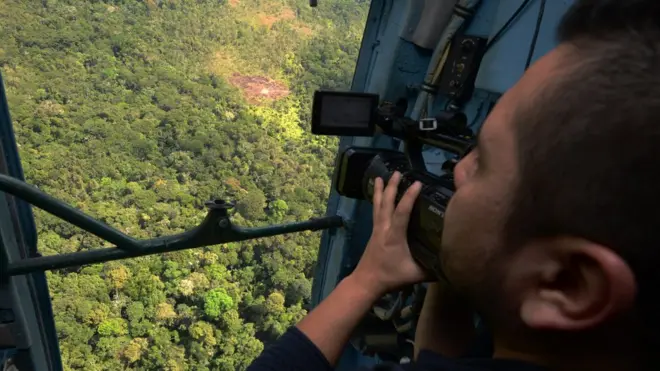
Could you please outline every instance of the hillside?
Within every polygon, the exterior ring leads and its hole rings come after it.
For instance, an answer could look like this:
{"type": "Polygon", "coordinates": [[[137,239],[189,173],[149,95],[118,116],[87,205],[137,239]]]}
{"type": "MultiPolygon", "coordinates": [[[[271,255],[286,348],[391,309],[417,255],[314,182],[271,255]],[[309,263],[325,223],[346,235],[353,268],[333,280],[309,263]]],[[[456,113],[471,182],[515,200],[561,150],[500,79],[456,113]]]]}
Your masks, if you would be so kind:
{"type": "MultiPolygon", "coordinates": [[[[311,95],[317,88],[342,89],[350,85],[369,2],[357,0],[323,0],[315,10],[304,0],[4,0],[0,10],[0,63],[27,181],[130,235],[145,238],[174,234],[196,225],[204,216],[203,202],[214,197],[237,201],[233,221],[244,226],[303,220],[324,214],[337,142],[334,138],[312,137],[308,132],[311,95]]],[[[320,234],[311,232],[51,272],[47,273],[63,361],[67,370],[242,370],[271,341],[306,314],[320,234]]],[[[47,255],[104,247],[103,241],[36,209],[40,253],[47,255]]]]}

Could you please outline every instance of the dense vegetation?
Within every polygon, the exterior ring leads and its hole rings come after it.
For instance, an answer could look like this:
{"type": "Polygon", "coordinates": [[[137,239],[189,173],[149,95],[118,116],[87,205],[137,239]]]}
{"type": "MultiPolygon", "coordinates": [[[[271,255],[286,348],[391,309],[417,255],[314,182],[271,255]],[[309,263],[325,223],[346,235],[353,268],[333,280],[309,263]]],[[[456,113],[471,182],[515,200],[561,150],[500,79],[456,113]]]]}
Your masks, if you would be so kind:
{"type": "MultiPolygon", "coordinates": [[[[237,201],[233,222],[246,226],[302,220],[324,214],[336,141],[307,134],[311,93],[318,88],[346,88],[350,83],[368,6],[365,0],[323,0],[315,10],[304,0],[5,0],[0,7],[0,62],[27,181],[134,237],[145,238],[178,233],[195,225],[205,216],[203,202],[214,197],[237,201]]],[[[243,370],[262,348],[305,314],[320,234],[311,232],[108,263],[47,273],[65,369],[96,370],[243,370]]],[[[107,246],[101,240],[36,209],[40,251],[45,255],[71,252],[107,246]]]]}

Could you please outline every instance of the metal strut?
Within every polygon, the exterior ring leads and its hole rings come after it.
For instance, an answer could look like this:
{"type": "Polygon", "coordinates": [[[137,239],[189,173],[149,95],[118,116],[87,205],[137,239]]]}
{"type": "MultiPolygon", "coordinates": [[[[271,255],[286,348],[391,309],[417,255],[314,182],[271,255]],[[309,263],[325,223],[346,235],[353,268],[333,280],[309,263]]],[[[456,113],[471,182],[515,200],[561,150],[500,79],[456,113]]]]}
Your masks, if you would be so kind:
{"type": "Polygon", "coordinates": [[[145,240],[135,239],[95,219],[28,184],[12,177],[0,173],[0,190],[13,195],[95,235],[116,245],[116,247],[99,249],[49,256],[28,258],[9,262],[0,271],[1,276],[14,276],[33,272],[64,268],[141,256],[233,242],[311,230],[311,231],[343,227],[343,218],[336,215],[312,219],[308,221],[254,228],[242,228],[232,224],[227,211],[234,205],[221,200],[206,201],[208,212],[204,220],[196,227],[188,231],[174,235],[145,240]]]}

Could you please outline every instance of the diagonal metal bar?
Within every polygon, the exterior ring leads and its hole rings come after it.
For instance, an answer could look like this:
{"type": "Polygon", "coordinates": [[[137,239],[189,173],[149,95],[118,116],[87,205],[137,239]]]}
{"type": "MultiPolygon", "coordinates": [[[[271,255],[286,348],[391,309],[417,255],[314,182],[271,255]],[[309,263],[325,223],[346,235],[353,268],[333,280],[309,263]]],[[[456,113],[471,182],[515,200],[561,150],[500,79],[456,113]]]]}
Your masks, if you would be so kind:
{"type": "Polygon", "coordinates": [[[256,228],[244,228],[232,225],[227,210],[233,206],[219,200],[207,202],[208,214],[200,224],[191,230],[175,235],[145,240],[137,240],[91,217],[34,187],[14,178],[0,174],[0,190],[18,197],[117,246],[110,248],[103,248],[79,252],[11,261],[4,265],[0,273],[3,277],[19,275],[40,271],[64,268],[160,253],[176,251],[192,248],[311,230],[338,228],[343,226],[343,219],[339,216],[334,215],[302,222],[276,225],[256,228]]]}
{"type": "Polygon", "coordinates": [[[177,235],[154,239],[141,241],[142,248],[132,251],[115,248],[105,248],[66,254],[25,259],[10,263],[6,268],[7,275],[12,276],[30,273],[36,271],[41,271],[64,268],[148,255],[182,250],[192,248],[246,240],[298,232],[338,228],[343,225],[343,219],[339,216],[329,216],[302,222],[270,226],[259,228],[243,228],[234,226],[228,223],[228,217],[219,215],[214,211],[210,211],[203,223],[194,229],[177,235]]]}
{"type": "Polygon", "coordinates": [[[102,222],[98,221],[75,208],[45,193],[33,186],[7,175],[0,174],[0,190],[13,195],[26,201],[33,205],[50,213],[103,239],[112,243],[122,249],[133,251],[140,249],[140,243],[135,239],[126,235],[102,222]]]}

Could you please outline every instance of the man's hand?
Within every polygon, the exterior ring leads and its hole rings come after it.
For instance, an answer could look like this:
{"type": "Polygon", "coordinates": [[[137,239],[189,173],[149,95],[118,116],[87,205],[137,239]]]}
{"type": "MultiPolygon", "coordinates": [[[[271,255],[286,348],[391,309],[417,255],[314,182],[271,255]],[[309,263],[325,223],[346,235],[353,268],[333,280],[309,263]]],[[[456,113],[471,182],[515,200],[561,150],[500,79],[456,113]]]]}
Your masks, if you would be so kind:
{"type": "Polygon", "coordinates": [[[409,188],[395,208],[395,198],[401,175],[395,172],[384,191],[382,179],[376,179],[373,202],[374,214],[374,226],[372,236],[358,265],[354,272],[339,283],[333,292],[316,308],[305,317],[297,326],[316,346],[326,358],[331,366],[335,366],[352,332],[377,299],[387,292],[402,286],[422,281],[425,277],[423,271],[415,262],[410,254],[407,242],[407,226],[414,203],[421,190],[421,184],[417,182],[409,188]]]}
{"type": "Polygon", "coordinates": [[[422,269],[412,258],[407,241],[407,230],[411,212],[422,187],[420,181],[411,185],[395,207],[395,200],[401,176],[400,172],[394,172],[386,188],[384,189],[383,180],[379,178],[375,179],[373,202],[373,230],[371,238],[358,265],[352,275],[354,279],[379,296],[403,286],[424,281],[427,277],[422,269]]]}

